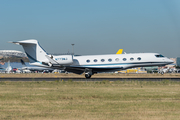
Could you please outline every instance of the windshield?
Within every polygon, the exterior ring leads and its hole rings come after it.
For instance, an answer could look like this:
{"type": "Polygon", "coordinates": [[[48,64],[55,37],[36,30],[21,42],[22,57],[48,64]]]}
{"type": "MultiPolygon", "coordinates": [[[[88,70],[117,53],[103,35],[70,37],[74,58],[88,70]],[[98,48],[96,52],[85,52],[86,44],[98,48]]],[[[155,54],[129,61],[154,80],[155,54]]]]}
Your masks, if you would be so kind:
{"type": "Polygon", "coordinates": [[[158,58],[160,58],[165,57],[163,55],[159,54],[160,55],[154,55],[158,58]]]}

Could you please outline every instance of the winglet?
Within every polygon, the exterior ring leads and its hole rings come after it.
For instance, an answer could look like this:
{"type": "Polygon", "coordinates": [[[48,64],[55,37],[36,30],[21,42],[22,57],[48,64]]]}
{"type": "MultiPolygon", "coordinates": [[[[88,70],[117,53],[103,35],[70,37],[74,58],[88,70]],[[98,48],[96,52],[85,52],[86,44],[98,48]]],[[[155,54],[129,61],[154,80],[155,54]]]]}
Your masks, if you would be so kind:
{"type": "Polygon", "coordinates": [[[123,50],[124,49],[119,49],[117,53],[115,54],[122,54],[123,50]]]}

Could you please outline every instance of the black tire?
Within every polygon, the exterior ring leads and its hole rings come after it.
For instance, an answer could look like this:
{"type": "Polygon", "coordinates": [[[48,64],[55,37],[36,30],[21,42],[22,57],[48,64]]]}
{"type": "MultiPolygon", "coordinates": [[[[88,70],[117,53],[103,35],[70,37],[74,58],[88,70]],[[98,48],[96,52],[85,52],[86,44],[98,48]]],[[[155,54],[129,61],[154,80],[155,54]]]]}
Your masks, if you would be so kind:
{"type": "Polygon", "coordinates": [[[162,75],[165,73],[162,71],[161,74],[162,75]]]}
{"type": "Polygon", "coordinates": [[[85,76],[87,79],[91,78],[91,75],[89,74],[85,74],[85,76]]]}

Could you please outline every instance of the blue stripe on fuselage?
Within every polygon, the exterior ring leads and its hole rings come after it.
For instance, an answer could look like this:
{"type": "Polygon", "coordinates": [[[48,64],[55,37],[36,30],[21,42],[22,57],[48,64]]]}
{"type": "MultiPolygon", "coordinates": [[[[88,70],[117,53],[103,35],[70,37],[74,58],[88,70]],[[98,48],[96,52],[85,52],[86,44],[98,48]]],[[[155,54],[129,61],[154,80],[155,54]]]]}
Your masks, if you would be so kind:
{"type": "MultiPolygon", "coordinates": [[[[164,63],[160,62],[138,62],[136,63],[117,63],[113,64],[115,63],[111,64],[96,64],[86,65],[72,66],[71,67],[87,68],[94,68],[92,67],[97,68],[99,66],[101,68],[105,67],[112,68],[112,69],[115,68],[121,68],[116,66],[121,66],[122,68],[122,65],[133,65],[137,66],[138,65],[147,64],[147,66],[152,64],[159,64],[157,63],[162,64],[164,63]]],[[[157,65],[153,65],[155,66],[157,65]]]]}
{"type": "Polygon", "coordinates": [[[120,63],[106,64],[98,64],[84,65],[79,65],[84,67],[95,66],[106,66],[119,65],[127,65],[136,64],[134,65],[141,64],[150,64],[161,63],[163,62],[139,62],[135,63],[120,63]]]}

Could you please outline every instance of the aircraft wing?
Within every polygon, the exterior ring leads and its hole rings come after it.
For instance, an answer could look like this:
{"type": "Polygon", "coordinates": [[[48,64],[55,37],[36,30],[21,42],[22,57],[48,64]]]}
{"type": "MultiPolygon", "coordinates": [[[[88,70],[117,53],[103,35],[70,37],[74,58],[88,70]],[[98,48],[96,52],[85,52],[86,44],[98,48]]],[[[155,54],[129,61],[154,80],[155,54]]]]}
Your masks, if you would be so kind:
{"type": "MultiPolygon", "coordinates": [[[[76,66],[66,66],[66,68],[64,70],[68,72],[71,72],[77,74],[82,74],[84,71],[85,73],[85,71],[87,68],[88,67],[82,67],[78,66],[80,67],[76,66]]],[[[110,72],[116,70],[114,69],[119,70],[124,68],[122,67],[118,68],[120,67],[116,68],[88,68],[89,69],[90,69],[94,72],[96,73],[101,72],[110,72]]]]}
{"type": "Polygon", "coordinates": [[[66,66],[65,71],[70,72],[77,74],[82,74],[83,73],[85,69],[83,68],[71,67],[67,67],[66,66]]]}

